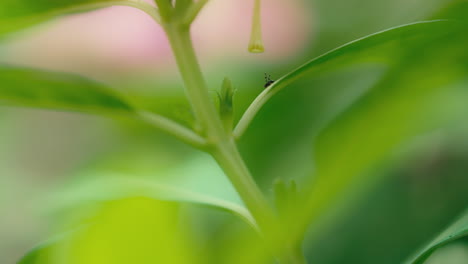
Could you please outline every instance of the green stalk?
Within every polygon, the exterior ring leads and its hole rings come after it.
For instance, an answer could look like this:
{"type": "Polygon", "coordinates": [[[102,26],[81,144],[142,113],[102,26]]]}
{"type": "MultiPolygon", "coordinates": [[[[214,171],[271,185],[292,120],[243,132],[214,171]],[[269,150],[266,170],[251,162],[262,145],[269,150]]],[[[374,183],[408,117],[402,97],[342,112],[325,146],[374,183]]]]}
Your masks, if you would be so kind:
{"type": "MultiPolygon", "coordinates": [[[[172,48],[178,67],[186,88],[186,92],[197,120],[203,130],[203,136],[206,140],[203,149],[212,155],[228,177],[257,223],[266,243],[271,245],[276,244],[277,253],[285,257],[280,261],[285,264],[306,264],[302,254],[290,250],[290,245],[280,245],[273,241],[281,236],[282,231],[277,217],[251,175],[238,150],[232,131],[227,132],[211,98],[194,50],[190,35],[190,25],[180,21],[172,21],[168,11],[163,18],[162,24],[165,30],[172,48]]],[[[190,138],[184,133],[178,133],[185,139],[190,138]]],[[[166,0],[157,0],[158,3],[166,0]]]]}
{"type": "Polygon", "coordinates": [[[275,222],[275,218],[269,205],[264,196],[251,176],[245,164],[240,155],[230,132],[226,132],[214,104],[211,99],[197,59],[195,53],[190,36],[189,27],[172,24],[165,24],[164,27],[167,34],[181,74],[185,85],[187,94],[197,119],[200,123],[203,129],[209,145],[208,152],[215,158],[234,186],[261,229],[265,231],[271,224],[275,222]]]}
{"type": "Polygon", "coordinates": [[[263,194],[259,189],[256,183],[251,175],[242,158],[233,139],[230,140],[217,145],[212,153],[211,153],[230,180],[254,217],[261,231],[263,231],[265,237],[269,237],[271,231],[275,229],[277,219],[265,198],[263,194]]]}
{"type": "Polygon", "coordinates": [[[164,25],[167,34],[182,77],[185,84],[187,94],[197,119],[200,123],[204,131],[209,142],[215,144],[218,142],[225,140],[226,136],[215,107],[209,95],[206,83],[202,75],[200,67],[193,48],[188,27],[171,24],[164,25]]]}

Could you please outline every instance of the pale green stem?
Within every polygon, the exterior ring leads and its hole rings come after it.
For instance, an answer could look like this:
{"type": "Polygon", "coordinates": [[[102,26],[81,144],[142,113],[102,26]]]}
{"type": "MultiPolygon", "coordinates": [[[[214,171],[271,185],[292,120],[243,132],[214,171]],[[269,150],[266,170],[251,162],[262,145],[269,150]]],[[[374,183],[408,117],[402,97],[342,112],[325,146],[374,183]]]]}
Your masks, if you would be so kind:
{"type": "MultiPolygon", "coordinates": [[[[267,233],[276,227],[276,217],[272,211],[262,192],[259,189],[244,162],[233,139],[227,141],[217,145],[212,153],[213,156],[229,178],[239,194],[242,198],[256,220],[258,225],[263,232],[267,233]]],[[[264,235],[268,237],[268,233],[264,235]]]]}
{"type": "Polygon", "coordinates": [[[252,102],[244,113],[234,129],[233,134],[236,139],[239,139],[245,132],[255,117],[258,112],[265,103],[271,97],[269,92],[270,88],[271,87],[269,87],[256,97],[254,101],[252,102]]]}
{"type": "Polygon", "coordinates": [[[210,98],[206,84],[201,72],[193,47],[188,27],[166,24],[164,27],[166,31],[174,53],[181,74],[185,84],[186,90],[196,116],[203,128],[208,142],[211,146],[208,150],[219,163],[222,168],[231,181],[249,210],[257,222],[261,230],[265,230],[270,224],[275,222],[274,215],[262,193],[253,179],[239,153],[232,137],[225,131],[215,107],[214,103],[210,98]]]}
{"type": "Polygon", "coordinates": [[[264,106],[266,102],[278,92],[288,85],[296,80],[300,75],[293,72],[278,80],[260,93],[255,99],[249,106],[240,119],[235,128],[233,132],[234,138],[239,139],[245,132],[248,128],[250,124],[256,116],[260,109],[264,106]]]}
{"type": "MultiPolygon", "coordinates": [[[[280,229],[277,217],[251,175],[246,165],[239,152],[234,139],[230,131],[226,131],[224,127],[214,103],[209,95],[207,86],[202,74],[192,43],[190,36],[190,26],[182,22],[172,21],[169,19],[163,21],[163,26],[169,39],[180,72],[185,85],[187,94],[196,118],[203,130],[203,134],[206,140],[207,146],[203,149],[211,154],[218,163],[228,177],[257,223],[265,238],[267,244],[272,242],[280,229]]],[[[305,264],[304,260],[294,253],[289,250],[290,245],[286,243],[283,248],[276,252],[282,255],[287,255],[283,263],[296,264],[305,264]]]]}
{"type": "Polygon", "coordinates": [[[226,139],[226,134],[223,127],[214,104],[211,99],[197,59],[192,44],[189,31],[189,27],[180,26],[171,24],[166,24],[164,27],[168,36],[175,57],[186,88],[186,92],[193,109],[196,119],[200,122],[209,143],[215,144],[226,139]]]}

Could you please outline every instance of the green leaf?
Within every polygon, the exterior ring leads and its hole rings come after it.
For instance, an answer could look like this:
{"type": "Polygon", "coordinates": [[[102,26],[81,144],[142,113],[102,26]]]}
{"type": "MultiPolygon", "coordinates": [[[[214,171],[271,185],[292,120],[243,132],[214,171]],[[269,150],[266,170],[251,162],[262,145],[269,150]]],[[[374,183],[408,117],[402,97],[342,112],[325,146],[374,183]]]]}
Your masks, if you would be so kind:
{"type": "Polygon", "coordinates": [[[38,245],[25,254],[17,263],[18,264],[30,264],[41,263],[39,259],[43,256],[42,255],[46,254],[47,248],[53,244],[49,244],[49,241],[48,241],[38,245]]]}
{"type": "MultiPolygon", "coordinates": [[[[74,214],[72,222],[77,222],[78,228],[66,232],[41,244],[25,256],[19,263],[24,264],[54,264],[69,263],[98,264],[109,263],[116,264],[139,263],[143,264],[158,263],[204,263],[196,252],[196,246],[190,226],[181,225],[179,221],[181,217],[178,203],[160,201],[139,196],[113,201],[109,201],[84,215],[74,214]]],[[[66,219],[62,224],[69,224],[66,219]]]]}
{"type": "Polygon", "coordinates": [[[420,43],[426,42],[432,39],[439,37],[444,28],[453,26],[451,22],[444,20],[433,20],[414,23],[397,27],[382,31],[348,43],[310,61],[282,77],[266,88],[255,100],[247,110],[235,129],[235,133],[236,137],[240,137],[263,106],[273,96],[282,90],[290,84],[300,79],[312,78],[344,68],[361,64],[373,64],[389,66],[398,62],[398,58],[403,54],[411,47],[416,47],[420,43]],[[432,35],[434,31],[440,34],[432,35]]]}
{"type": "Polygon", "coordinates": [[[468,210],[463,213],[459,219],[452,224],[420,251],[413,257],[405,263],[412,264],[422,264],[438,249],[456,240],[460,239],[464,237],[468,237],[468,210]]]}
{"type": "Polygon", "coordinates": [[[373,63],[377,64],[390,65],[398,61],[398,56],[407,51],[410,47],[414,47],[421,43],[439,37],[432,32],[441,32],[444,28],[451,27],[453,22],[445,20],[434,20],[430,21],[423,21],[396,27],[381,31],[351,42],[335,49],[306,63],[273,83],[267,90],[270,96],[282,90],[285,86],[301,78],[310,78],[317,75],[358,64],[373,63]]]}
{"type": "Polygon", "coordinates": [[[309,77],[316,73],[339,68],[344,65],[362,62],[385,62],[390,66],[386,76],[371,89],[322,129],[315,140],[314,153],[316,165],[314,181],[304,190],[304,203],[294,211],[299,231],[290,233],[298,236],[304,232],[310,223],[316,224],[318,219],[346,197],[375,179],[373,170],[389,159],[399,146],[417,136],[434,129],[444,128],[449,122],[460,121],[468,110],[464,101],[468,100],[468,93],[464,85],[460,85],[467,76],[468,56],[465,51],[468,44],[468,36],[464,33],[467,26],[462,23],[443,21],[434,21],[414,24],[397,28],[365,38],[331,52],[309,63],[275,83],[269,92],[282,88],[284,84],[303,77],[309,77]]]}
{"type": "Polygon", "coordinates": [[[114,169],[100,168],[88,170],[77,176],[79,180],[54,193],[38,206],[46,204],[51,212],[58,212],[92,204],[97,202],[101,202],[132,197],[145,197],[165,201],[172,201],[202,205],[228,211],[239,217],[256,229],[256,224],[232,185],[214,161],[208,155],[202,155],[191,160],[182,165],[178,164],[176,168],[166,171],[158,172],[158,168],[154,166],[156,159],[150,153],[144,152],[127,156],[127,160],[112,160],[115,162],[129,165],[127,169],[118,168],[114,169]],[[156,174],[160,174],[159,178],[156,174]]]}
{"type": "Polygon", "coordinates": [[[88,80],[71,74],[57,73],[28,69],[0,66],[0,105],[18,106],[83,112],[97,114],[121,114],[133,111],[130,106],[118,96],[116,92],[99,83],[88,80]]]}
{"type": "Polygon", "coordinates": [[[68,0],[64,1],[52,0],[2,0],[0,3],[0,35],[26,27],[60,15],[87,11],[99,8],[107,7],[113,5],[125,5],[138,7],[144,9],[147,5],[131,0],[127,1],[123,0],[68,0]],[[145,5],[142,7],[139,5],[145,5]]]}
{"type": "Polygon", "coordinates": [[[255,226],[255,222],[252,217],[244,206],[237,203],[215,197],[202,193],[192,191],[172,185],[159,183],[156,179],[143,179],[133,178],[128,175],[100,175],[102,178],[87,181],[65,191],[60,195],[56,197],[58,202],[56,206],[61,209],[72,208],[76,206],[98,202],[121,199],[128,197],[147,197],[160,200],[186,202],[196,204],[209,206],[228,211],[240,217],[252,226],[255,226]]]}
{"type": "MultiPolygon", "coordinates": [[[[183,163],[171,161],[168,153],[164,151],[160,154],[137,147],[137,151],[125,151],[119,155],[108,158],[99,162],[95,166],[86,169],[77,175],[75,180],[50,193],[45,199],[38,200],[37,208],[46,208],[47,213],[51,213],[61,219],[77,212],[86,211],[90,208],[94,211],[98,208],[130,199],[145,199],[160,202],[170,202],[178,204],[186,204],[199,205],[229,212],[237,216],[256,229],[255,222],[231,184],[217,165],[208,155],[198,155],[183,163]],[[176,166],[172,168],[167,168],[168,163],[176,166]]],[[[66,245],[70,239],[66,234],[42,243],[26,255],[20,264],[52,264],[46,261],[56,252],[61,250],[60,245],[66,245]]],[[[119,211],[119,217],[123,217],[122,222],[126,222],[127,215],[119,211]]],[[[98,239],[84,235],[91,240],[113,240],[108,238],[98,239]]],[[[127,216],[136,221],[138,216],[133,213],[127,216]]],[[[120,234],[113,231],[109,230],[109,233],[120,234]]],[[[82,246],[77,246],[79,251],[82,246]]],[[[92,221],[89,225],[95,225],[92,221]]],[[[87,232],[85,227],[82,231],[87,232]]],[[[93,235],[93,231],[88,234],[93,235]]],[[[104,232],[100,230],[96,232],[104,232]]]]}

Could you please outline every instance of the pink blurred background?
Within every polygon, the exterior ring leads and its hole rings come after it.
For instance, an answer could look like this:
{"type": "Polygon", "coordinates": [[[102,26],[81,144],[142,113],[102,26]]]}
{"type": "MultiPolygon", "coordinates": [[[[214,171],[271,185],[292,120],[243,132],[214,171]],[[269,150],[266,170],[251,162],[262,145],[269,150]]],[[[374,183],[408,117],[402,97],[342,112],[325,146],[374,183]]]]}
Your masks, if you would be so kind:
{"type": "MultiPolygon", "coordinates": [[[[2,47],[3,52],[1,61],[34,67],[78,73],[99,79],[110,75],[135,74],[140,75],[155,74],[159,75],[176,74],[175,66],[170,49],[162,28],[147,15],[141,11],[133,8],[116,6],[92,12],[57,19],[42,26],[16,35],[2,47]]],[[[309,34],[313,24],[310,11],[302,0],[262,0],[262,11],[263,33],[266,51],[263,55],[247,53],[247,46],[250,34],[253,0],[211,0],[195,22],[192,35],[199,55],[205,68],[215,67],[219,63],[244,63],[254,61],[279,62],[299,53],[309,39],[309,34]]]]}

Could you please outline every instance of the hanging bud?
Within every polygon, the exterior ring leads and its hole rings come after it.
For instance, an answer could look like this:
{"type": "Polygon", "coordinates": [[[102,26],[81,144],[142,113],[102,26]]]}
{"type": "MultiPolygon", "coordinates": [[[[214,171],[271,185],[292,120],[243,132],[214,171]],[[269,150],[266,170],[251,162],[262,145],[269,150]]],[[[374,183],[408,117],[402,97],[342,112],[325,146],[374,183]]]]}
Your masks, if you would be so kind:
{"type": "Polygon", "coordinates": [[[261,18],[261,0],[253,0],[255,1],[254,6],[252,22],[252,27],[251,36],[248,48],[249,52],[254,53],[263,53],[264,49],[262,37],[261,18]]]}
{"type": "Polygon", "coordinates": [[[223,83],[221,88],[221,92],[218,94],[219,98],[219,102],[220,106],[219,105],[220,116],[224,124],[225,129],[229,134],[232,130],[233,124],[233,98],[235,90],[234,89],[231,82],[228,78],[223,79],[223,83]]]}

